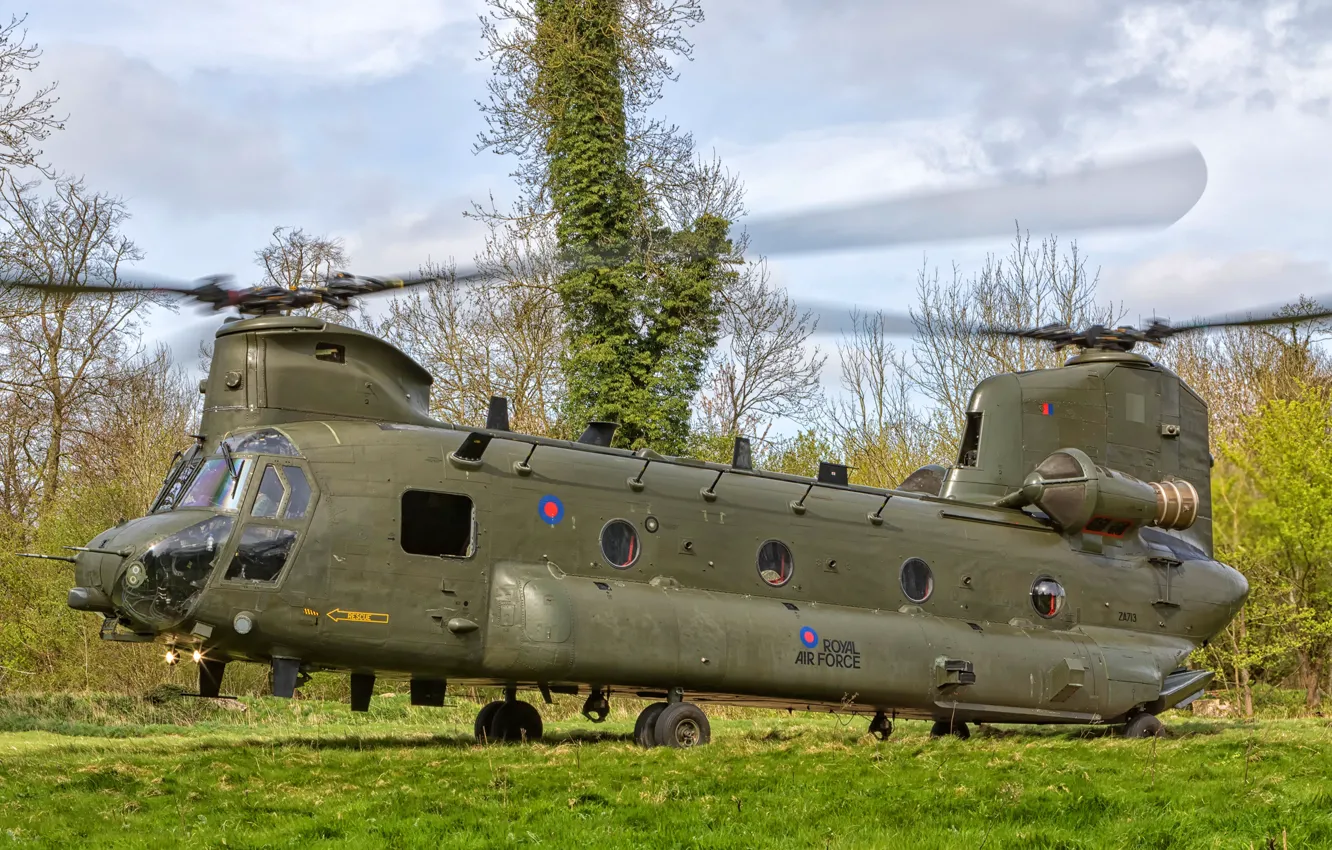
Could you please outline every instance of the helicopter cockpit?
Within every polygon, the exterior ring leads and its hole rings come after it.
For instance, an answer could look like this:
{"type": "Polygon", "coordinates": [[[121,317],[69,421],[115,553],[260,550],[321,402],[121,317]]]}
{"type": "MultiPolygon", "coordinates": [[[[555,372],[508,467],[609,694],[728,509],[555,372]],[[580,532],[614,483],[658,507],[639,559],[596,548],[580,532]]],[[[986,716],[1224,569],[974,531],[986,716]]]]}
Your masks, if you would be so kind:
{"type": "Polygon", "coordinates": [[[148,516],[101,535],[90,553],[102,557],[119,556],[127,565],[107,575],[100,563],[93,573],[108,578],[109,600],[120,612],[139,624],[161,632],[179,625],[190,615],[229,547],[238,524],[241,534],[230,554],[222,581],[274,587],[289,558],[312,504],[314,494],[295,445],[278,430],[267,428],[231,436],[221,441],[212,455],[203,456],[198,444],[175,459],[148,516]]]}

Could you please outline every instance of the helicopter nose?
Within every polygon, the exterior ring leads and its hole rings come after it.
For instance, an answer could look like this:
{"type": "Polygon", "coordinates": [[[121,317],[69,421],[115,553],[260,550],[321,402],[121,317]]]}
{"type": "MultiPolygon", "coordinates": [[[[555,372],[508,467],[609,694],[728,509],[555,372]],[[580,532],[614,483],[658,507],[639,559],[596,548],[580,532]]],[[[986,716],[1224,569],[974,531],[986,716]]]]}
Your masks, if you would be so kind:
{"type": "Polygon", "coordinates": [[[80,547],[75,563],[75,586],[68,592],[67,603],[71,609],[117,615],[134,622],[141,631],[161,631],[177,624],[183,618],[202,589],[213,562],[235,519],[198,511],[174,511],[135,519],[97,536],[87,547],[80,547]]]}

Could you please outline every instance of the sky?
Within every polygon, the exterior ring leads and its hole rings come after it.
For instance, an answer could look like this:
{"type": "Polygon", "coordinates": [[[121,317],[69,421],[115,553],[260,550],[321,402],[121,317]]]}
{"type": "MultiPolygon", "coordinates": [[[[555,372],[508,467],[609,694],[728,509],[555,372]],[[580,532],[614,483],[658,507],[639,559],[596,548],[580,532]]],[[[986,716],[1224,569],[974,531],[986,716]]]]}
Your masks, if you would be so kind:
{"type": "MultiPolygon", "coordinates": [[[[706,19],[687,33],[694,47],[653,113],[692,132],[702,153],[715,153],[746,183],[746,207],[756,215],[1065,168],[1166,145],[1195,144],[1207,161],[1208,186],[1197,206],[1169,229],[1068,234],[1100,272],[1102,295],[1123,302],[1129,318],[1230,312],[1332,291],[1332,240],[1328,234],[1332,166],[1332,0],[1164,2],[1125,0],[880,0],[701,0],[706,19]]],[[[467,261],[482,246],[482,228],[461,214],[475,201],[512,199],[511,160],[474,150],[490,66],[479,59],[483,0],[176,0],[29,0],[27,29],[45,51],[36,79],[56,82],[67,126],[43,145],[50,163],[126,200],[133,217],[125,229],[145,253],[139,269],[184,278],[231,272],[242,284],[258,281],[254,255],[278,225],[343,238],[355,272],[407,273],[427,259],[467,261]]],[[[773,258],[773,278],[797,296],[901,311],[910,305],[921,266],[976,268],[987,252],[1004,252],[1009,240],[1003,237],[773,258]]]]}

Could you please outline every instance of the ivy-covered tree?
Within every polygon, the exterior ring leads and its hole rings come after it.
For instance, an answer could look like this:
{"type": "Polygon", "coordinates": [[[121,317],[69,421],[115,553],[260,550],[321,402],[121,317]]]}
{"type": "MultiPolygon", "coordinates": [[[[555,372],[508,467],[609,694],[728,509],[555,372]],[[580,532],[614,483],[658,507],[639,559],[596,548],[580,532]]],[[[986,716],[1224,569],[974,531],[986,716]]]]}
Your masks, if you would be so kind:
{"type": "Polygon", "coordinates": [[[673,127],[646,119],[646,108],[658,99],[663,81],[675,76],[665,56],[690,53],[681,29],[702,19],[697,0],[673,3],[643,0],[493,0],[491,17],[485,21],[486,52],[497,68],[486,112],[491,129],[480,140],[480,148],[518,155],[522,163],[516,174],[525,192],[513,218],[553,218],[563,272],[556,287],[564,314],[566,334],[564,423],[574,432],[591,419],[618,421],[617,444],[632,448],[649,444],[668,452],[683,451],[688,439],[692,404],[719,333],[719,292],[731,275],[723,263],[736,251],[726,233],[739,208],[739,189],[727,173],[694,157],[692,138],[673,127]]]}

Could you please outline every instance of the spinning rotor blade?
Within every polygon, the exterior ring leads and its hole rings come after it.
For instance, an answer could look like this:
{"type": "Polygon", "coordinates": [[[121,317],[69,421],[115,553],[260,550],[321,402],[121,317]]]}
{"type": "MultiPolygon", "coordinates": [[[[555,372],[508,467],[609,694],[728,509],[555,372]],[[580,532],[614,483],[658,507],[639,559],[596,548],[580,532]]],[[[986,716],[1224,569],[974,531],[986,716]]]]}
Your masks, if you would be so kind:
{"type": "Polygon", "coordinates": [[[0,288],[15,288],[41,292],[92,296],[110,293],[159,293],[192,300],[215,311],[234,309],[241,314],[262,315],[325,304],[340,310],[350,309],[352,299],[419,285],[443,282],[465,283],[486,278],[487,274],[469,268],[464,274],[456,276],[431,276],[369,277],[339,272],[329,275],[318,285],[293,289],[272,285],[238,289],[229,287],[232,277],[220,275],[204,278],[192,284],[173,282],[145,281],[141,283],[128,283],[75,285],[16,279],[0,279],[0,288]]]}
{"type": "MultiPolygon", "coordinates": [[[[1150,319],[1146,328],[1092,326],[1078,331],[1058,322],[1034,328],[1019,328],[982,325],[960,332],[977,336],[1006,336],[1050,342],[1057,350],[1068,346],[1130,350],[1138,343],[1162,344],[1173,336],[1231,327],[1252,327],[1295,324],[1332,319],[1332,295],[1307,301],[1311,306],[1307,312],[1293,313],[1284,305],[1260,309],[1243,314],[1225,314],[1174,325],[1160,318],[1150,319]]],[[[921,332],[909,314],[893,311],[885,311],[829,302],[800,299],[797,308],[814,313],[818,318],[817,334],[849,334],[867,325],[880,324],[883,332],[889,335],[916,336],[921,332]]],[[[952,328],[944,333],[956,333],[952,328]]]]}
{"type": "Polygon", "coordinates": [[[1219,315],[1195,320],[1183,324],[1171,326],[1171,335],[1176,334],[1217,328],[1255,326],[1284,325],[1332,318],[1332,295],[1311,299],[1315,308],[1308,313],[1293,313],[1285,312],[1287,305],[1276,305],[1249,311],[1242,315],[1237,313],[1219,315]]]}
{"type": "Polygon", "coordinates": [[[0,279],[0,288],[17,288],[49,293],[90,295],[105,293],[153,292],[180,295],[189,295],[197,289],[199,284],[193,284],[163,281],[151,283],[145,279],[143,283],[134,284],[88,285],[76,285],[33,281],[18,279],[0,279]]]}
{"type": "Polygon", "coordinates": [[[813,313],[818,323],[815,331],[816,335],[837,335],[850,334],[869,323],[873,325],[882,325],[883,332],[889,335],[916,335],[918,330],[910,315],[902,312],[875,309],[840,303],[799,299],[796,303],[797,310],[802,313],[807,311],[813,313]]]}
{"type": "Polygon", "coordinates": [[[1303,312],[1291,312],[1288,306],[1266,308],[1244,314],[1230,314],[1195,320],[1179,325],[1172,325],[1165,320],[1157,318],[1150,319],[1146,328],[1121,327],[1111,328],[1093,326],[1077,331],[1062,324],[1052,324],[1037,328],[1024,329],[996,327],[983,327],[976,330],[977,334],[1016,337],[1049,341],[1057,350],[1071,345],[1084,348],[1130,350],[1138,343],[1164,344],[1170,338],[1181,334],[1202,332],[1214,329],[1279,325],[1293,325],[1332,318],[1332,298],[1321,298],[1306,302],[1310,308],[1303,312]]]}
{"type": "Polygon", "coordinates": [[[751,246],[758,253],[778,255],[1011,235],[1016,225],[1033,232],[1065,234],[1069,232],[1109,228],[1167,226],[1179,220],[1197,203],[1207,183],[1207,165],[1198,149],[1192,145],[1168,152],[1105,165],[1093,165],[1070,173],[1004,184],[853,203],[827,209],[751,219],[746,224],[751,246]]]}

